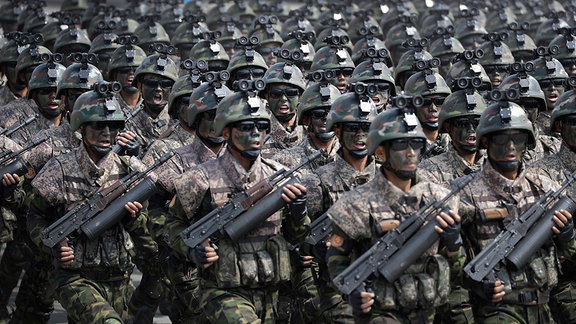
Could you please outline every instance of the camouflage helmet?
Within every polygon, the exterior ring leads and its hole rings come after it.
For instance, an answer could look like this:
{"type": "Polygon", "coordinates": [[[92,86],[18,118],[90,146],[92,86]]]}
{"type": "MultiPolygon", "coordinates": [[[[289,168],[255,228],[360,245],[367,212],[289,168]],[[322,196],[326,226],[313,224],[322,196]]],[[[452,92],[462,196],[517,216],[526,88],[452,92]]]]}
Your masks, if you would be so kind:
{"type": "Polygon", "coordinates": [[[77,131],[83,124],[97,121],[125,123],[125,118],[117,99],[113,96],[107,97],[93,90],[84,93],[78,97],[74,104],[73,110],[70,115],[70,126],[73,131],[77,131]]]}
{"type": "Polygon", "coordinates": [[[19,47],[15,40],[11,39],[9,41],[0,48],[0,65],[7,63],[17,62],[19,54],[24,50],[24,47],[19,47]]]}
{"type": "Polygon", "coordinates": [[[42,62],[40,58],[42,54],[53,54],[50,50],[43,46],[39,46],[35,47],[29,47],[23,50],[19,55],[17,61],[15,72],[17,77],[21,73],[27,70],[28,68],[37,66],[41,64],[42,62]]]}
{"type": "Polygon", "coordinates": [[[268,67],[262,55],[254,50],[249,51],[241,50],[235,53],[230,59],[227,70],[229,71],[231,75],[237,70],[244,68],[257,67],[267,70],[268,67]],[[251,55],[252,56],[247,56],[247,52],[251,55]]]}
{"type": "Polygon", "coordinates": [[[324,41],[328,37],[339,37],[343,40],[347,40],[347,42],[340,44],[349,52],[347,53],[351,54],[353,49],[353,45],[346,31],[340,28],[326,28],[319,33],[314,44],[314,47],[317,51],[328,44],[324,41]]]}
{"type": "Polygon", "coordinates": [[[506,6],[497,10],[493,10],[487,13],[486,20],[491,23],[485,25],[488,32],[495,32],[507,29],[508,25],[511,23],[518,21],[516,16],[511,7],[506,6]]]}
{"type": "Polygon", "coordinates": [[[560,61],[555,58],[549,58],[539,57],[533,61],[534,65],[534,70],[531,74],[535,79],[539,81],[549,79],[564,79],[569,77],[566,71],[560,61]]]}
{"type": "Polygon", "coordinates": [[[479,63],[484,66],[491,65],[506,65],[511,64],[515,62],[512,52],[506,43],[498,41],[499,42],[485,41],[479,48],[479,50],[483,50],[484,54],[480,59],[479,57],[479,63]]]}
{"type": "Polygon", "coordinates": [[[224,48],[219,42],[215,41],[205,40],[201,40],[193,46],[189,53],[189,57],[196,61],[201,60],[208,62],[208,63],[217,61],[222,62],[228,65],[230,58],[226,52],[224,48]]]}
{"type": "Polygon", "coordinates": [[[217,26],[216,31],[220,31],[221,35],[218,39],[219,42],[230,41],[235,41],[242,36],[243,36],[242,32],[238,27],[237,28],[233,22],[227,22],[225,23],[219,24],[219,26],[217,26]]]}
{"type": "Polygon", "coordinates": [[[178,78],[178,68],[175,62],[169,57],[164,54],[154,54],[145,58],[138,68],[136,69],[134,77],[133,86],[136,86],[140,80],[140,76],[144,74],[153,74],[165,77],[175,82],[178,78]]]}
{"type": "Polygon", "coordinates": [[[420,51],[408,50],[401,56],[394,70],[394,75],[395,83],[399,83],[399,79],[402,74],[406,72],[414,71],[413,68],[414,63],[418,60],[430,60],[434,58],[428,51],[424,50],[420,51]]]}
{"type": "Polygon", "coordinates": [[[405,40],[411,37],[417,38],[421,38],[421,36],[417,30],[414,26],[406,25],[402,23],[399,23],[390,28],[387,33],[385,39],[385,43],[388,49],[392,49],[394,48],[401,47],[405,40]]]}
{"type": "Polygon", "coordinates": [[[378,114],[371,124],[368,134],[367,144],[368,154],[370,155],[375,153],[377,147],[383,143],[390,140],[406,138],[421,138],[427,140],[421,125],[413,111],[401,108],[393,107],[378,114]]]}
{"type": "Polygon", "coordinates": [[[340,123],[351,122],[372,122],[377,114],[377,109],[375,104],[369,96],[358,95],[354,92],[349,92],[343,94],[335,99],[331,106],[327,116],[326,131],[332,131],[334,126],[340,123]]]}
{"type": "Polygon", "coordinates": [[[483,85],[486,89],[483,90],[488,90],[492,88],[492,84],[490,79],[483,66],[477,62],[473,62],[464,60],[461,60],[454,63],[449,69],[445,79],[448,85],[452,85],[455,80],[459,78],[468,77],[472,78],[475,77],[480,77],[483,85]]]}
{"type": "Polygon", "coordinates": [[[576,90],[569,90],[564,93],[558,97],[557,101],[555,102],[553,111],[552,111],[550,123],[553,132],[560,132],[560,130],[556,128],[556,121],[561,120],[565,116],[572,115],[576,115],[576,106],[575,102],[576,98],[576,90]]]}
{"type": "Polygon", "coordinates": [[[351,20],[348,30],[350,31],[351,41],[356,44],[360,39],[364,38],[367,30],[370,30],[372,35],[376,38],[382,39],[384,35],[382,29],[376,19],[369,15],[364,15],[360,14],[351,20]]]}
{"type": "Polygon", "coordinates": [[[135,68],[140,66],[147,56],[143,49],[136,45],[123,45],[118,48],[112,53],[110,62],[108,66],[108,75],[112,75],[113,71],[119,68],[129,67],[133,67],[135,68]]]}
{"type": "Polygon", "coordinates": [[[4,22],[15,23],[18,21],[18,16],[21,14],[22,10],[19,4],[15,2],[11,1],[7,1],[7,2],[1,5],[0,8],[0,22],[4,22]]]}
{"type": "Polygon", "coordinates": [[[324,46],[316,51],[310,70],[310,71],[327,70],[345,68],[353,68],[355,67],[354,63],[351,58],[349,53],[344,49],[331,46],[324,46]]]}
{"type": "Polygon", "coordinates": [[[530,75],[513,74],[506,77],[501,83],[498,87],[498,89],[503,90],[514,89],[518,90],[520,94],[520,98],[532,98],[537,99],[541,102],[541,107],[546,107],[546,100],[545,95],[538,82],[534,77],[530,75]]]}
{"type": "Polygon", "coordinates": [[[448,121],[453,118],[468,116],[480,116],[487,106],[483,96],[476,90],[471,91],[467,89],[461,89],[453,92],[445,98],[443,107],[440,111],[438,119],[439,131],[442,132],[446,132],[444,126],[444,122],[448,121]]]}
{"type": "Polygon", "coordinates": [[[441,37],[436,39],[430,44],[429,51],[433,57],[452,56],[457,53],[461,53],[465,50],[464,48],[458,39],[453,37],[447,37],[445,38],[441,37]]]}
{"type": "Polygon", "coordinates": [[[544,21],[543,23],[539,25],[534,36],[534,40],[537,46],[549,46],[550,41],[551,41],[559,34],[556,32],[562,28],[570,28],[570,25],[563,19],[557,19],[551,18],[544,21]]]}
{"type": "Polygon", "coordinates": [[[303,125],[303,118],[306,114],[308,112],[314,109],[325,108],[323,109],[329,110],[335,99],[341,96],[339,89],[330,83],[324,83],[315,83],[307,87],[301,96],[298,104],[297,119],[299,125],[303,125]]]}
{"type": "Polygon", "coordinates": [[[179,112],[179,119],[187,124],[191,128],[192,128],[198,116],[202,113],[217,109],[218,105],[222,99],[232,93],[230,89],[224,85],[217,85],[216,89],[213,84],[209,82],[206,82],[197,87],[191,94],[190,99],[190,104],[179,112]]]}
{"type": "Polygon", "coordinates": [[[350,78],[349,84],[353,84],[359,82],[379,82],[384,81],[389,84],[389,89],[391,96],[396,96],[396,91],[395,82],[392,76],[389,68],[382,62],[377,62],[375,63],[371,60],[365,60],[356,66],[350,78]]]}
{"type": "Polygon", "coordinates": [[[300,16],[294,15],[283,21],[280,35],[285,41],[291,38],[287,35],[291,32],[295,32],[299,31],[303,33],[312,33],[313,37],[308,41],[312,42],[315,41],[316,37],[314,28],[311,22],[305,17],[300,16]]]}
{"type": "Polygon", "coordinates": [[[561,34],[557,36],[550,42],[549,46],[558,46],[559,51],[555,58],[559,60],[576,58],[576,44],[575,46],[576,40],[573,34],[565,35],[561,34]]]}
{"type": "Polygon", "coordinates": [[[204,33],[209,32],[209,30],[205,22],[185,22],[180,25],[175,31],[173,36],[171,40],[172,45],[180,49],[182,47],[188,43],[191,47],[202,40],[204,33]]]}
{"type": "Polygon", "coordinates": [[[176,6],[170,6],[165,9],[161,14],[161,19],[160,17],[159,23],[162,25],[170,38],[174,33],[174,32],[179,26],[182,22],[183,13],[183,9],[176,6]]]}
{"type": "Polygon", "coordinates": [[[25,32],[36,33],[40,31],[42,27],[48,24],[49,20],[44,11],[40,10],[35,10],[27,17],[21,30],[25,32]]]}
{"type": "Polygon", "coordinates": [[[270,121],[270,115],[266,108],[266,104],[264,100],[257,96],[249,96],[244,92],[240,91],[227,95],[218,105],[214,122],[215,136],[221,136],[224,129],[230,124],[241,121],[256,119],[265,119],[270,121]]]}
{"type": "Polygon", "coordinates": [[[119,36],[127,35],[131,35],[134,34],[139,25],[139,24],[136,20],[129,18],[125,17],[120,19],[116,25],[116,28],[112,31],[119,36]]]}
{"type": "Polygon", "coordinates": [[[170,116],[176,119],[178,117],[178,113],[177,108],[175,104],[178,98],[189,95],[193,92],[194,86],[192,80],[189,75],[183,75],[176,80],[168,97],[168,112],[170,116]]]}
{"type": "Polygon", "coordinates": [[[481,115],[480,122],[476,130],[477,143],[478,149],[484,149],[488,148],[483,143],[482,138],[487,135],[509,129],[513,129],[526,131],[530,135],[529,146],[533,146],[535,143],[535,137],[533,124],[529,119],[524,109],[514,102],[502,101],[496,101],[488,106],[481,115]]]}
{"type": "Polygon", "coordinates": [[[170,38],[164,28],[160,23],[156,22],[152,23],[148,22],[144,22],[139,25],[134,32],[134,33],[138,38],[139,41],[137,45],[144,49],[148,48],[149,45],[157,43],[166,44],[166,45],[170,44],[170,38]]]}
{"type": "MultiPolygon", "coordinates": [[[[373,48],[378,51],[378,50],[385,49],[389,53],[388,49],[386,47],[385,43],[380,39],[375,37],[369,38],[364,37],[358,40],[354,45],[352,57],[353,62],[357,65],[361,63],[364,58],[363,51],[369,48],[373,48]]],[[[393,67],[393,63],[391,57],[387,63],[387,67],[393,67]]]]}
{"type": "Polygon", "coordinates": [[[111,33],[101,33],[92,40],[91,46],[88,52],[91,53],[99,53],[103,51],[111,51],[111,52],[115,50],[121,46],[117,41],[118,35],[111,33]]]}
{"type": "Polygon", "coordinates": [[[62,64],[56,63],[42,63],[34,69],[28,84],[28,95],[30,95],[33,91],[37,89],[53,87],[56,88],[61,79],[64,72],[66,68],[62,64]]]}
{"type": "MultiPolygon", "coordinates": [[[[280,50],[287,50],[293,52],[299,50],[303,54],[301,59],[304,66],[310,67],[313,61],[314,56],[316,52],[313,45],[308,41],[301,41],[297,39],[289,39],[283,43],[280,50]]],[[[285,61],[285,59],[279,56],[278,61],[281,62],[285,61]]],[[[300,65],[300,62],[296,62],[295,64],[300,65]]]]}
{"type": "Polygon", "coordinates": [[[69,12],[82,12],[88,9],[88,2],[85,0],[65,0],[61,3],[60,10],[60,11],[69,12]]]}
{"type": "Polygon", "coordinates": [[[404,88],[406,95],[413,96],[446,95],[446,96],[452,93],[451,89],[447,84],[444,78],[438,73],[431,70],[428,72],[424,71],[420,71],[416,73],[409,77],[404,86],[404,88]]]}
{"type": "Polygon", "coordinates": [[[56,96],[59,97],[64,94],[63,91],[69,89],[81,89],[88,90],[97,82],[103,81],[103,77],[99,69],[95,66],[89,63],[74,63],[66,68],[57,87],[57,91],[56,96]]]}
{"type": "Polygon", "coordinates": [[[58,34],[62,31],[61,22],[57,21],[52,21],[41,28],[40,32],[44,38],[42,45],[53,51],[54,47],[55,40],[57,39],[58,34]]]}
{"type": "Polygon", "coordinates": [[[265,82],[267,86],[273,84],[288,84],[297,87],[302,92],[305,90],[306,86],[303,75],[301,71],[296,65],[286,62],[279,62],[269,67],[262,78],[265,82]]]}
{"type": "Polygon", "coordinates": [[[456,21],[455,26],[455,37],[461,41],[466,37],[475,36],[480,36],[484,35],[488,33],[483,24],[479,20],[475,19],[462,19],[456,21]]]}
{"type": "Polygon", "coordinates": [[[86,31],[84,29],[70,28],[60,32],[57,37],[54,44],[54,52],[62,52],[63,48],[67,46],[74,45],[82,47],[82,49],[73,50],[76,52],[88,52],[91,46],[91,42],[86,31]]]}
{"type": "Polygon", "coordinates": [[[250,33],[249,37],[257,36],[260,41],[260,46],[264,45],[265,44],[274,43],[279,44],[280,47],[284,42],[278,31],[272,29],[268,29],[258,28],[250,33]]]}

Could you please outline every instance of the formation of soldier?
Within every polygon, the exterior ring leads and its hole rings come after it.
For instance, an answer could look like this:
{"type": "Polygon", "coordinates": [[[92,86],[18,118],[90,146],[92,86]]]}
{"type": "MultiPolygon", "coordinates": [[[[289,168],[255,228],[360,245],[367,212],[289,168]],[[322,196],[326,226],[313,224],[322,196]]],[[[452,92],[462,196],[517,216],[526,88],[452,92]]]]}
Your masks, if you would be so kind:
{"type": "Polygon", "coordinates": [[[151,323],[158,309],[176,323],[314,323],[576,323],[575,231],[572,216],[576,209],[576,61],[576,4],[534,0],[497,2],[367,1],[356,3],[319,0],[304,4],[290,1],[167,1],[131,2],[123,9],[100,1],[66,0],[58,12],[46,14],[43,0],[11,1],[0,4],[0,22],[5,36],[0,39],[0,194],[0,243],[5,243],[0,261],[0,323],[48,323],[56,300],[65,308],[70,323],[151,323]],[[130,280],[136,266],[143,274],[137,288],[130,280]],[[21,279],[14,307],[9,306],[10,296],[21,279]]]}

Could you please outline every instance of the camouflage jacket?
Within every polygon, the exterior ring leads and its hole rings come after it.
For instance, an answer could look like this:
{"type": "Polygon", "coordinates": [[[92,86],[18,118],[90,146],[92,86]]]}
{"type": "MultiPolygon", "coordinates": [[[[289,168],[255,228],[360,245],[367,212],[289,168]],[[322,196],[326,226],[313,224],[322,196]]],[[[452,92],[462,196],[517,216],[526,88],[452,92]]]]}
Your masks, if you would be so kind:
{"type": "MultiPolygon", "coordinates": [[[[515,180],[508,179],[495,170],[488,160],[480,172],[474,175],[474,179],[461,191],[461,205],[459,211],[462,221],[462,227],[465,240],[468,244],[469,259],[489,245],[510,221],[518,217],[543,195],[546,191],[558,189],[556,184],[546,177],[521,170],[515,180]]],[[[521,304],[518,293],[531,289],[537,289],[543,293],[547,293],[557,282],[559,260],[556,255],[556,246],[550,242],[533,255],[529,263],[521,269],[515,270],[504,262],[497,269],[495,276],[505,283],[506,294],[504,298],[504,303],[513,304],[521,304]]],[[[485,295],[480,283],[471,283],[471,291],[481,299],[482,306],[492,298],[485,295]]]]}
{"type": "Polygon", "coordinates": [[[285,149],[296,146],[305,140],[306,132],[302,125],[295,125],[291,131],[287,130],[275,117],[271,117],[271,126],[270,133],[266,137],[265,143],[262,150],[262,156],[265,158],[271,158],[276,153],[285,149]]]}
{"type": "Polygon", "coordinates": [[[136,105],[133,107],[127,103],[120,93],[117,93],[115,96],[120,106],[122,111],[127,118],[129,117],[134,110],[142,104],[143,100],[141,96],[140,97],[136,105]]]}
{"type": "Polygon", "coordinates": [[[559,151],[562,142],[559,138],[552,136],[548,135],[537,128],[535,128],[535,133],[536,141],[534,149],[528,149],[524,152],[523,157],[523,161],[528,164],[541,159],[548,155],[555,154],[559,151]]]}
{"type": "Polygon", "coordinates": [[[369,158],[368,163],[362,172],[358,172],[341,156],[341,152],[338,153],[334,162],[318,168],[316,171],[320,184],[319,186],[307,186],[308,190],[308,198],[307,207],[310,215],[318,215],[323,213],[339,199],[344,193],[349,191],[372,180],[377,172],[379,172],[375,159],[369,158]]]}
{"type": "Polygon", "coordinates": [[[81,139],[80,133],[72,131],[69,122],[64,118],[59,126],[53,126],[47,129],[41,131],[32,139],[34,140],[44,136],[48,137],[48,141],[47,141],[32,149],[28,161],[33,168],[38,172],[51,158],[65,154],[80,146],[81,139]]]}
{"type": "MultiPolygon", "coordinates": [[[[35,192],[35,197],[32,202],[28,216],[28,228],[31,237],[35,244],[42,248],[41,234],[42,230],[61,217],[67,212],[89,199],[95,192],[109,187],[117,180],[122,178],[131,170],[142,170],[146,167],[135,158],[123,159],[112,152],[105,156],[96,164],[89,158],[86,148],[82,145],[72,152],[51,159],[32,182],[35,192]]],[[[53,261],[61,268],[94,271],[102,271],[113,270],[126,271],[132,268],[130,254],[133,248],[145,258],[152,259],[157,257],[157,245],[151,238],[145,226],[146,217],[144,211],[135,218],[127,217],[97,238],[91,241],[85,235],[79,235],[70,239],[69,245],[73,246],[75,257],[74,262],[70,265],[62,265],[57,259],[53,261]]],[[[50,253],[44,245],[44,250],[50,253]]]]}
{"type": "MultiPolygon", "coordinates": [[[[294,167],[305,161],[310,156],[318,151],[318,149],[314,144],[308,135],[305,140],[296,146],[279,151],[270,158],[289,167],[294,167]]],[[[322,156],[311,162],[307,168],[314,170],[321,166],[334,162],[336,160],[337,152],[340,148],[339,141],[335,138],[334,138],[332,147],[327,156],[322,156]]]]}
{"type": "Polygon", "coordinates": [[[143,157],[154,140],[159,138],[170,126],[170,118],[166,109],[162,110],[158,117],[153,120],[148,113],[143,109],[126,123],[126,129],[137,134],[137,138],[142,145],[140,157],[143,157]]]}
{"type": "Polygon", "coordinates": [[[6,84],[0,87],[0,107],[1,107],[17,99],[18,99],[18,97],[14,95],[7,85],[6,84]]]}
{"type": "MultiPolygon", "coordinates": [[[[448,194],[448,190],[436,184],[429,182],[418,182],[413,185],[408,192],[404,192],[388,181],[382,172],[376,172],[372,181],[343,194],[327,212],[334,225],[334,233],[331,238],[331,245],[329,249],[327,260],[329,272],[332,279],[352,263],[354,255],[360,255],[370,248],[382,235],[375,229],[385,223],[394,220],[402,222],[412,215],[427,203],[435,199],[439,200],[448,194]]],[[[384,310],[397,311],[411,308],[416,311],[421,308],[430,307],[420,303],[418,292],[404,290],[402,279],[422,277],[427,271],[424,265],[431,260],[444,260],[437,270],[442,274],[434,279],[437,286],[435,293],[439,297],[441,289],[444,303],[449,293],[451,267],[456,267],[456,262],[449,266],[445,259],[439,255],[438,240],[414,263],[405,270],[402,277],[391,284],[379,276],[372,281],[371,285],[376,295],[374,304],[372,309],[378,312],[384,310]],[[403,300],[410,295],[419,300],[411,306],[405,304],[403,300]]],[[[458,204],[457,199],[451,199],[448,206],[455,211],[458,204]]],[[[462,269],[451,269],[457,271],[462,269]]]]}
{"type": "Polygon", "coordinates": [[[142,160],[144,164],[149,166],[162,157],[166,153],[174,150],[181,147],[186,146],[192,143],[195,137],[194,134],[184,129],[178,125],[175,125],[172,129],[171,133],[168,137],[164,138],[159,138],[152,142],[142,160]]]}
{"type": "MultiPolygon", "coordinates": [[[[224,153],[217,158],[204,163],[186,172],[179,178],[174,181],[176,196],[171,203],[170,212],[166,221],[166,229],[172,249],[183,259],[187,259],[189,249],[182,240],[180,233],[190,225],[208,213],[217,206],[227,203],[233,195],[252,187],[261,180],[269,177],[283,166],[275,162],[260,157],[255,160],[250,170],[246,171],[233,156],[227,148],[224,153]]],[[[245,252],[253,252],[265,249],[267,239],[278,234],[282,233],[286,240],[293,243],[301,241],[307,233],[309,220],[306,218],[303,223],[296,224],[291,217],[279,211],[273,214],[243,238],[232,244],[237,250],[239,244],[250,250],[245,252]]],[[[220,242],[224,241],[229,245],[230,239],[223,238],[220,242]]],[[[219,266],[210,267],[211,271],[219,266]]]]}
{"type": "Polygon", "coordinates": [[[559,137],[559,133],[553,133],[551,129],[551,117],[550,113],[541,111],[538,115],[535,121],[534,122],[534,126],[535,130],[541,134],[545,134],[550,136],[559,137]]]}
{"type": "Polygon", "coordinates": [[[426,148],[424,152],[420,158],[421,161],[434,156],[439,155],[447,151],[451,140],[449,134],[445,133],[439,133],[435,141],[430,141],[428,138],[426,148]]]}
{"type": "Polygon", "coordinates": [[[33,100],[29,99],[20,98],[9,103],[2,107],[0,111],[0,127],[5,128],[9,128],[23,123],[27,119],[33,116],[36,116],[35,120],[31,123],[19,129],[9,137],[21,145],[25,145],[29,141],[40,131],[48,128],[53,125],[53,122],[47,119],[40,114],[37,105],[33,100]]]}
{"type": "Polygon", "coordinates": [[[479,171],[485,160],[484,151],[478,151],[476,154],[477,157],[475,165],[471,165],[459,155],[456,149],[452,145],[448,145],[446,152],[436,156],[421,161],[418,166],[417,173],[419,177],[428,181],[440,184],[449,187],[450,182],[457,178],[461,177],[467,174],[479,171]]]}

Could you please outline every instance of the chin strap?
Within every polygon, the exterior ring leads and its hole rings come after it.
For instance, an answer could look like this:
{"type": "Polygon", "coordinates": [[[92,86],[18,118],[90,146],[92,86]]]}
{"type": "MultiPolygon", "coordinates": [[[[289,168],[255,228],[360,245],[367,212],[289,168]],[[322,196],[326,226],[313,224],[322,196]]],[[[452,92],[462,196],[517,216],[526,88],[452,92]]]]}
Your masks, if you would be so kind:
{"type": "Polygon", "coordinates": [[[416,174],[416,171],[411,171],[397,170],[393,168],[389,162],[390,161],[385,161],[382,166],[387,170],[393,172],[396,176],[402,180],[409,180],[415,178],[416,174]]]}
{"type": "Polygon", "coordinates": [[[293,113],[289,114],[283,115],[285,114],[279,115],[274,115],[276,118],[280,123],[285,123],[289,121],[293,118],[295,114],[293,113]]]}
{"type": "Polygon", "coordinates": [[[489,160],[493,164],[492,165],[505,172],[509,172],[519,170],[521,165],[521,161],[495,161],[489,160]]]}

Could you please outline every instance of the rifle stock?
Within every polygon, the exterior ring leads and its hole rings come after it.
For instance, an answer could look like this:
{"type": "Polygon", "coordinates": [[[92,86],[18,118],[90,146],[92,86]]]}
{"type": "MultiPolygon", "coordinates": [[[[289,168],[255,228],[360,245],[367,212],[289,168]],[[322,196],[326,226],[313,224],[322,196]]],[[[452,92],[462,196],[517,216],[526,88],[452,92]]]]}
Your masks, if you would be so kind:
{"type": "Polygon", "coordinates": [[[290,183],[294,183],[295,179],[294,173],[298,170],[324,154],[322,150],[313,154],[305,161],[288,171],[282,169],[278,171],[270,177],[261,181],[251,188],[234,196],[231,201],[213,210],[184,230],[180,234],[182,239],[187,246],[193,248],[214,235],[227,235],[234,240],[243,236],[247,233],[261,221],[266,219],[273,213],[283,207],[285,203],[281,197],[283,187],[290,183]]]}
{"type": "Polygon", "coordinates": [[[379,273],[390,283],[397,279],[401,273],[424,253],[439,237],[433,228],[437,223],[432,217],[439,215],[442,211],[446,212],[445,204],[473,179],[473,175],[468,175],[455,184],[453,190],[441,199],[431,201],[416,212],[398,226],[384,235],[369,249],[332,280],[335,285],[343,294],[350,294],[361,286],[372,274],[379,273]]]}
{"type": "Polygon", "coordinates": [[[138,201],[143,202],[148,195],[152,195],[155,188],[152,180],[147,175],[174,155],[174,152],[168,152],[151,166],[143,171],[139,172],[133,172],[106,189],[93,193],[88,201],[71,210],[42,231],[41,235],[42,243],[51,248],[75,232],[82,233],[90,238],[94,238],[121,220],[126,214],[122,210],[125,203],[131,201],[138,201]]]}
{"type": "MultiPolygon", "coordinates": [[[[576,172],[574,172],[556,192],[549,191],[529,208],[517,218],[508,223],[503,231],[488,245],[484,248],[464,267],[464,271],[468,277],[475,281],[479,282],[491,274],[496,265],[505,259],[511,262],[512,265],[519,268],[526,264],[527,260],[532,254],[527,255],[526,253],[534,252],[539,249],[542,245],[536,246],[536,244],[542,244],[551,237],[553,223],[549,221],[552,218],[554,210],[552,209],[548,212],[549,206],[559,198],[562,193],[576,178],[576,172]],[[519,246],[521,250],[515,251],[519,246]],[[538,225],[536,229],[535,224],[538,225]]],[[[565,207],[569,209],[574,205],[573,201],[562,200],[558,201],[565,207]]]]}

